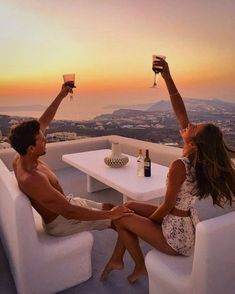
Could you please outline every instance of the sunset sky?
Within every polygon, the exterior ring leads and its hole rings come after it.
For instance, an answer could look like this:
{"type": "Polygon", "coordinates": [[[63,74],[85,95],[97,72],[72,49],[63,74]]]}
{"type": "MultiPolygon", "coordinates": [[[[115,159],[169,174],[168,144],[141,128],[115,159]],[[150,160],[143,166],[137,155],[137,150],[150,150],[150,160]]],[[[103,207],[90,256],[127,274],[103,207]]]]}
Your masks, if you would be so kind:
{"type": "MultiPolygon", "coordinates": [[[[0,69],[0,105],[47,104],[58,93],[62,80],[62,74],[75,72],[77,78],[76,82],[79,90],[75,92],[75,102],[74,106],[79,107],[81,112],[95,105],[107,106],[117,104],[124,105],[151,103],[168,97],[161,77],[158,90],[149,88],[153,80],[153,73],[151,69],[151,55],[158,53],[166,55],[173,77],[183,97],[202,98],[217,98],[235,102],[235,0],[216,1],[212,0],[92,0],[6,0],[0,0],[0,28],[1,39],[0,52],[1,56],[0,69]]],[[[68,100],[63,103],[71,108],[68,100]]]]}

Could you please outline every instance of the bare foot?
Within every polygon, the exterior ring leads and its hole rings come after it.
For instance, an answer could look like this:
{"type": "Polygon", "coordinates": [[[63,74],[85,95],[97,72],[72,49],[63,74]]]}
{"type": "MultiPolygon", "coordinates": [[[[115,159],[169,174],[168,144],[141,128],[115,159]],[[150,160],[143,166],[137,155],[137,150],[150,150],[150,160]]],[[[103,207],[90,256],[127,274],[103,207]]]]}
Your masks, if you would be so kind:
{"type": "Polygon", "coordinates": [[[147,275],[147,271],[145,265],[141,265],[143,266],[135,267],[135,268],[132,274],[127,277],[129,278],[127,278],[130,284],[131,282],[131,284],[137,281],[137,279],[144,275],[147,275]]]}
{"type": "Polygon", "coordinates": [[[102,274],[100,278],[101,281],[105,281],[107,278],[109,274],[112,270],[122,270],[124,267],[124,263],[122,262],[109,261],[105,267],[102,274]]]}

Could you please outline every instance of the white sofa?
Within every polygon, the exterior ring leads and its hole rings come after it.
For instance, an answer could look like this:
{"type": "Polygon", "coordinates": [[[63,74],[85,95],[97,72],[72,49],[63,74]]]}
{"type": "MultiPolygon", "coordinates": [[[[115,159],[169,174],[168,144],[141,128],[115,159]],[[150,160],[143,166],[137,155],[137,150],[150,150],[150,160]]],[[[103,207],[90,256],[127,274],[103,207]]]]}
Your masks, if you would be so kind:
{"type": "MultiPolygon", "coordinates": [[[[139,148],[145,149],[149,149],[150,153],[151,161],[161,164],[165,166],[169,166],[170,162],[177,158],[181,155],[182,149],[175,147],[165,146],[161,144],[157,144],[129,138],[113,135],[109,136],[90,138],[70,141],[47,144],[47,150],[46,155],[42,157],[45,162],[54,170],[60,170],[69,166],[61,160],[63,154],[87,151],[101,149],[111,148],[113,142],[119,142],[121,146],[121,150],[122,152],[130,155],[137,156],[139,148]]],[[[8,168],[10,170],[12,170],[12,160],[15,153],[13,149],[10,148],[5,150],[0,150],[0,157],[8,168]]]]}
{"type": "Polygon", "coordinates": [[[162,253],[156,250],[152,250],[146,255],[145,259],[149,280],[149,294],[204,294],[231,294],[235,293],[235,212],[231,212],[224,215],[200,222],[196,228],[196,241],[194,255],[190,257],[174,256],[170,256],[162,253]]]}
{"type": "MultiPolygon", "coordinates": [[[[68,237],[58,238],[47,235],[42,228],[40,216],[32,208],[28,199],[18,188],[12,169],[12,162],[15,151],[12,149],[0,150],[0,234],[9,262],[18,293],[26,294],[37,293],[54,293],[60,290],[70,287],[86,280],[91,276],[91,251],[93,242],[93,238],[90,232],[85,232],[68,237]]],[[[163,165],[162,155],[163,145],[156,149],[156,144],[131,139],[118,136],[107,136],[103,137],[93,138],[72,141],[47,144],[47,153],[43,159],[53,170],[63,176],[64,172],[69,179],[69,173],[75,173],[76,171],[61,160],[63,154],[99,149],[110,148],[114,141],[119,142],[122,147],[122,152],[133,155],[137,154],[139,148],[149,148],[153,161],[160,161],[163,165]]],[[[165,154],[165,166],[175,157],[172,147],[166,147],[165,154]]],[[[176,148],[179,153],[180,149],[176,148]]]]}
{"type": "MultiPolygon", "coordinates": [[[[69,181],[69,190],[78,183],[72,183],[72,179],[76,178],[77,174],[77,170],[69,166],[61,160],[63,154],[87,151],[92,150],[111,148],[112,142],[119,142],[124,153],[136,156],[139,148],[150,150],[150,156],[153,162],[168,166],[175,159],[181,156],[182,150],[179,148],[166,146],[158,144],[117,136],[105,136],[103,137],[91,138],[65,142],[53,143],[47,145],[47,153],[43,159],[53,170],[63,178],[64,174],[69,181]]],[[[19,238],[19,233],[22,234],[21,242],[25,245],[20,249],[18,249],[19,245],[14,241],[13,245],[6,243],[11,241],[13,237],[9,236],[6,238],[1,231],[1,238],[7,239],[4,242],[7,249],[7,255],[11,265],[11,269],[17,285],[18,281],[21,277],[22,273],[20,271],[23,267],[18,265],[18,251],[23,249],[28,243],[27,234],[25,229],[22,233],[22,229],[17,225],[15,239],[19,238]],[[19,272],[16,272],[15,266],[19,272]]],[[[231,211],[229,208],[223,209],[213,207],[209,200],[197,202],[200,219],[203,220],[217,217],[213,220],[220,222],[218,215],[222,215],[231,211]]],[[[15,153],[12,149],[0,151],[0,157],[8,169],[12,170],[12,160],[15,153]]],[[[55,243],[59,241],[45,235],[41,228],[35,231],[34,225],[31,225],[30,230],[35,239],[41,244],[43,244],[42,240],[48,237],[50,241],[55,243]]],[[[155,258],[159,252],[154,250],[146,257],[152,260],[152,266],[149,270],[149,276],[155,275],[155,269],[158,270],[157,262],[158,258],[155,258]]],[[[4,180],[4,176],[0,175],[0,180],[6,182],[7,188],[0,187],[0,207],[1,205],[1,198],[10,193],[7,189],[10,189],[7,178],[4,180]]],[[[73,238],[80,238],[76,234],[74,237],[62,238],[60,242],[69,248],[73,242],[73,238]]],[[[187,273],[188,264],[192,266],[192,258],[177,257],[182,263],[182,267],[185,263],[187,273]]],[[[14,203],[14,208],[11,213],[14,220],[22,210],[16,208],[14,203]]],[[[30,205],[24,198],[24,203],[27,207],[26,209],[30,215],[30,225],[32,222],[32,211],[29,209],[30,205]]],[[[45,277],[39,275],[36,282],[32,278],[31,285],[37,285],[45,277]]],[[[154,287],[154,277],[150,285],[151,294],[156,293],[166,293],[164,292],[155,292],[152,287],[154,287]]],[[[1,214],[1,206],[0,209],[1,225],[5,217],[8,218],[6,213],[1,214]]],[[[173,270],[168,280],[174,279],[176,274],[173,270]]],[[[59,253],[51,254],[50,258],[52,259],[55,254],[59,259],[59,253]]],[[[70,274],[72,271],[61,271],[58,275],[66,272],[70,274]]],[[[35,254],[29,250],[27,255],[35,254]]],[[[90,233],[84,233],[85,239],[90,233]]],[[[78,284],[80,281],[78,278],[74,284],[78,284]]],[[[36,226],[38,228],[38,217],[37,215],[36,226]]],[[[71,285],[64,284],[64,288],[71,285]]],[[[217,234],[218,239],[220,234],[218,230],[217,234]]],[[[12,184],[12,177],[10,181],[10,187],[12,184]]],[[[69,279],[64,275],[64,280],[69,279]]],[[[23,222],[25,216],[21,216],[23,222]]],[[[62,254],[61,258],[65,262],[63,256],[62,254]]],[[[170,255],[165,258],[172,258],[170,255]]],[[[159,284],[156,279],[156,286],[159,284]]],[[[16,184],[13,180],[15,189],[16,184]]],[[[27,257],[27,263],[28,261],[30,257],[27,257]]],[[[194,257],[195,263],[197,257],[194,257]]],[[[182,268],[183,273],[186,270],[182,268]]],[[[44,255],[45,249],[42,250],[44,255]]],[[[56,284],[61,282],[53,282],[56,284]]]]}
{"type": "Polygon", "coordinates": [[[93,242],[93,235],[89,232],[84,232],[67,237],[60,237],[58,238],[47,235],[43,230],[40,217],[34,210],[34,215],[29,199],[19,190],[14,174],[10,172],[0,159],[0,233],[2,242],[7,256],[18,293],[23,294],[39,294],[54,293],[82,282],[90,278],[92,272],[91,267],[91,253],[93,242]]]}

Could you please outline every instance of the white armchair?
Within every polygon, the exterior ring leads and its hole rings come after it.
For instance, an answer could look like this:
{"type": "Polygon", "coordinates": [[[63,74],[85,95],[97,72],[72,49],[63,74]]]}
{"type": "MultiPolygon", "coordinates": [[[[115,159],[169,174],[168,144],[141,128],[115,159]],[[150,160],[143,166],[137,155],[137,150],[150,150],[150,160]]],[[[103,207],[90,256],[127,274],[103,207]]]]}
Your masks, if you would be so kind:
{"type": "Polygon", "coordinates": [[[224,293],[229,294],[233,294],[235,290],[235,212],[231,212],[224,215],[200,222],[196,228],[196,239],[194,255],[190,257],[176,256],[172,256],[164,254],[154,249],[147,254],[145,260],[149,278],[149,294],[156,294],[218,294],[224,293]]]}
{"type": "Polygon", "coordinates": [[[30,202],[26,196],[19,190],[15,177],[0,160],[0,235],[10,266],[17,290],[18,294],[40,294],[55,293],[69,287],[73,286],[89,279],[91,275],[91,253],[93,242],[93,235],[89,232],[84,232],[66,237],[55,237],[47,235],[42,228],[41,219],[36,211],[33,212],[30,202]]]}

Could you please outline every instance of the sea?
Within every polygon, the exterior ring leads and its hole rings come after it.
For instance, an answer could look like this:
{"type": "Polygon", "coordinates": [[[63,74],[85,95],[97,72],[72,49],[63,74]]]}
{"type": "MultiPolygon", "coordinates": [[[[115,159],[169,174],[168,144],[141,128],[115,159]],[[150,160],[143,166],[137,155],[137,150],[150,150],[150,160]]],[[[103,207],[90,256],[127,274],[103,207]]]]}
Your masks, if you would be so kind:
{"type": "MultiPolygon", "coordinates": [[[[113,104],[115,105],[91,103],[88,105],[76,100],[71,101],[63,101],[56,112],[55,119],[60,120],[69,120],[78,121],[91,120],[98,116],[102,114],[110,114],[114,111],[120,109],[126,108],[140,110],[145,110],[149,108],[153,103],[139,104],[138,103],[134,104],[113,104]]],[[[4,108],[0,106],[0,114],[13,116],[28,117],[39,118],[49,105],[26,105],[25,107],[21,106],[10,106],[4,108]]]]}
{"type": "MultiPolygon", "coordinates": [[[[118,106],[102,107],[91,107],[83,108],[75,107],[77,106],[73,104],[72,105],[73,101],[70,106],[67,106],[62,109],[60,108],[58,109],[54,119],[61,120],[69,120],[78,121],[91,120],[100,115],[103,114],[111,113],[119,108],[118,106]]],[[[17,110],[1,111],[0,109],[0,114],[5,115],[24,117],[28,117],[39,118],[47,107],[46,105],[44,108],[36,110],[35,109],[31,110],[17,110]]]]}

